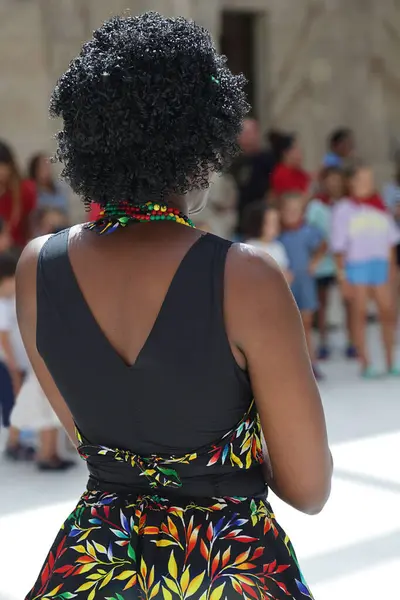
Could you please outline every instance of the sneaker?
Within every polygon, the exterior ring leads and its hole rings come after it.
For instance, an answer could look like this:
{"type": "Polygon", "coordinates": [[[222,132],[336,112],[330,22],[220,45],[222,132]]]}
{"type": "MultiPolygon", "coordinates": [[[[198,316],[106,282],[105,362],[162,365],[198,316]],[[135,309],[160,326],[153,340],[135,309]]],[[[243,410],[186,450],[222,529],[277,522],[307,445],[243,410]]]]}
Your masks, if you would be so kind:
{"type": "Polygon", "coordinates": [[[56,472],[65,471],[75,466],[75,463],[72,461],[60,459],[48,461],[37,461],[37,467],[40,471],[49,472],[56,472]]]}
{"type": "Polygon", "coordinates": [[[396,366],[388,370],[387,375],[391,377],[400,377],[400,367],[396,366]]]}
{"type": "Polygon", "coordinates": [[[21,450],[21,446],[19,445],[17,446],[10,446],[5,448],[4,453],[4,454],[7,459],[15,461],[22,460],[21,450]]]}
{"type": "Polygon", "coordinates": [[[379,372],[374,369],[374,367],[368,366],[362,370],[361,375],[362,378],[368,380],[374,380],[378,379],[382,377],[382,373],[379,372]]]}
{"type": "Polygon", "coordinates": [[[33,461],[35,457],[36,451],[36,449],[30,446],[21,445],[20,448],[21,459],[24,460],[29,461],[33,461]]]}
{"type": "Polygon", "coordinates": [[[321,345],[318,349],[317,352],[317,356],[318,360],[326,360],[330,358],[331,352],[329,347],[325,345],[321,345]]]}
{"type": "Polygon", "coordinates": [[[351,359],[357,359],[358,357],[357,349],[353,345],[349,344],[346,349],[345,352],[345,354],[346,358],[351,359]]]}

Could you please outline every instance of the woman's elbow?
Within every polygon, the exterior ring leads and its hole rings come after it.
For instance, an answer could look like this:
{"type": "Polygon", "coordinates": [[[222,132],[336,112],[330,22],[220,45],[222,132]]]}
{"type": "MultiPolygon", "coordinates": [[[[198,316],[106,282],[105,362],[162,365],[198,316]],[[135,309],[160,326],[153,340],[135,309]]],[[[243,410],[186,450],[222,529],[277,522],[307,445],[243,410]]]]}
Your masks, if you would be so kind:
{"type": "Polygon", "coordinates": [[[330,496],[331,490],[332,472],[332,468],[328,468],[325,472],[318,477],[306,478],[302,479],[298,478],[295,483],[287,486],[272,485],[272,487],[280,498],[297,510],[308,515],[317,515],[323,510],[330,496]]]}
{"type": "Polygon", "coordinates": [[[298,493],[293,504],[298,510],[308,515],[313,516],[321,513],[321,512],[327,503],[331,493],[332,473],[332,469],[329,469],[319,481],[310,482],[310,484],[304,486],[302,493],[298,493]]]}
{"type": "Polygon", "coordinates": [[[289,502],[291,506],[301,512],[310,516],[314,516],[320,514],[324,508],[330,496],[331,490],[331,480],[318,489],[314,489],[302,494],[298,494],[292,497],[289,502]]]}
{"type": "Polygon", "coordinates": [[[325,506],[328,500],[330,495],[330,491],[326,496],[319,499],[315,499],[312,501],[306,503],[301,506],[297,507],[298,510],[310,516],[315,516],[321,513],[325,506]]]}

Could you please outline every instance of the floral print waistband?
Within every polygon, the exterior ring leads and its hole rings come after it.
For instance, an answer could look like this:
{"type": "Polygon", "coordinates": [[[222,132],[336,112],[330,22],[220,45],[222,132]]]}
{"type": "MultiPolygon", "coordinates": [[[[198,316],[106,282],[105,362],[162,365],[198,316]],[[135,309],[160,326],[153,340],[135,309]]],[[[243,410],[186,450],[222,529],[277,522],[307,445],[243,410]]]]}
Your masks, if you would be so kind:
{"type": "Polygon", "coordinates": [[[141,456],[131,451],[90,444],[76,427],[76,433],[79,443],[78,452],[83,459],[108,460],[112,459],[119,462],[123,462],[140,471],[140,476],[145,477],[151,489],[162,488],[182,488],[182,482],[179,472],[179,465],[187,465],[194,462],[205,467],[211,467],[215,465],[228,465],[233,469],[249,469],[263,462],[260,420],[253,400],[248,410],[236,427],[229,431],[218,441],[206,447],[192,451],[180,456],[174,455],[166,456],[162,455],[141,456]]]}

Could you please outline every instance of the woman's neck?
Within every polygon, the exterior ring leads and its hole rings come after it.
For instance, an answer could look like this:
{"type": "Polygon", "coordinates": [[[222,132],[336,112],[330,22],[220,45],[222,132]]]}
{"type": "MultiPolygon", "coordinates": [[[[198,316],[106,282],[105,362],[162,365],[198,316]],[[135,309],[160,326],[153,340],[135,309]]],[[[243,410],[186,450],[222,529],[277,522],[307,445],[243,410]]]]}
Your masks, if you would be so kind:
{"type": "Polygon", "coordinates": [[[189,214],[189,211],[187,202],[184,196],[178,195],[169,196],[166,200],[160,201],[160,204],[166,204],[170,207],[178,210],[184,214],[187,215],[189,214]]]}

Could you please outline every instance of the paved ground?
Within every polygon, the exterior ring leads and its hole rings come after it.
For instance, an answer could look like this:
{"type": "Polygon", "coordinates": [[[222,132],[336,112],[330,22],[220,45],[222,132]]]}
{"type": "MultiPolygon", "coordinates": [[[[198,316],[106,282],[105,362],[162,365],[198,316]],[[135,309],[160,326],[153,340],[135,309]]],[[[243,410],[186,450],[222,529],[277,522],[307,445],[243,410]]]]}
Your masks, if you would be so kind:
{"type": "MultiPolygon", "coordinates": [[[[279,520],[293,540],[305,573],[318,600],[372,600],[398,597],[396,581],[400,572],[400,381],[382,380],[371,384],[358,380],[356,366],[347,364],[338,357],[324,369],[329,377],[321,387],[328,423],[335,464],[335,474],[332,497],[325,511],[317,517],[306,517],[285,506],[276,499],[272,501],[279,520]]],[[[21,600],[33,582],[47,550],[60,524],[73,506],[84,485],[85,471],[83,463],[73,472],[63,476],[39,475],[29,466],[12,467],[0,459],[0,600],[21,600]]],[[[379,361],[377,333],[372,329],[371,338],[379,361]]]]}

